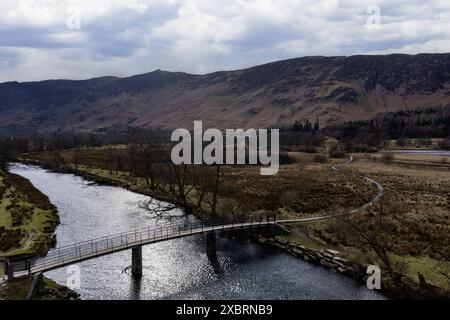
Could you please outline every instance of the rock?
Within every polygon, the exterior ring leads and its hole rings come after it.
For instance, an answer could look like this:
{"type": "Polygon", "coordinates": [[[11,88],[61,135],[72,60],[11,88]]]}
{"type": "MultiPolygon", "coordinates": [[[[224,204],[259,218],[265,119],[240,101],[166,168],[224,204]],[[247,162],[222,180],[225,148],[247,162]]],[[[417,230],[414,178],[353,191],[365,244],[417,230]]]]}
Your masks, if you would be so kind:
{"type": "Polygon", "coordinates": [[[328,249],[327,249],[324,251],[334,256],[335,256],[340,253],[339,252],[339,251],[328,249]]]}
{"type": "Polygon", "coordinates": [[[318,260],[318,258],[314,255],[307,253],[305,253],[304,258],[310,258],[308,259],[314,262],[317,262],[318,260]]]}
{"type": "Polygon", "coordinates": [[[266,243],[267,242],[267,238],[263,237],[261,237],[257,240],[261,243],[266,243]]]}
{"type": "Polygon", "coordinates": [[[337,256],[336,256],[332,259],[335,261],[339,262],[343,264],[347,264],[348,262],[347,260],[337,256]]]}
{"type": "Polygon", "coordinates": [[[324,259],[321,259],[320,262],[321,265],[328,268],[334,269],[335,267],[336,266],[332,263],[324,259]]]}
{"type": "Polygon", "coordinates": [[[331,263],[338,267],[339,268],[344,268],[345,266],[341,263],[337,261],[333,260],[332,261],[331,263]]]}
{"type": "Polygon", "coordinates": [[[337,271],[340,273],[346,274],[347,273],[347,269],[340,267],[336,269],[338,270],[337,271]]]}
{"type": "Polygon", "coordinates": [[[276,242],[281,244],[283,245],[287,245],[288,243],[288,241],[278,236],[277,236],[274,238],[276,242]]]}
{"type": "Polygon", "coordinates": [[[287,248],[281,244],[277,243],[273,243],[272,245],[277,248],[281,250],[285,250],[287,248]]]}

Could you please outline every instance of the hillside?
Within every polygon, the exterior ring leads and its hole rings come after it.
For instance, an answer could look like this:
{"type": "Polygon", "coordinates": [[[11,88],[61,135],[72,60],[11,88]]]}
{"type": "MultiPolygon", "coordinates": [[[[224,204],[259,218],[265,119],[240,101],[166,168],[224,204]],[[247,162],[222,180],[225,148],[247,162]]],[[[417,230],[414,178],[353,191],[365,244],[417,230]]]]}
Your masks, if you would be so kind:
{"type": "Polygon", "coordinates": [[[306,57],[275,62],[243,70],[220,72],[203,75],[195,75],[157,70],[150,73],[125,78],[105,77],[79,81],[55,80],[22,83],[10,82],[0,84],[0,133],[14,134],[19,133],[67,131],[96,131],[113,126],[166,127],[191,127],[194,120],[202,120],[208,125],[222,128],[287,126],[298,120],[319,118],[322,126],[338,122],[371,118],[381,112],[387,112],[425,107],[450,106],[450,54],[420,54],[415,55],[360,56],[344,57],[306,57]]]}

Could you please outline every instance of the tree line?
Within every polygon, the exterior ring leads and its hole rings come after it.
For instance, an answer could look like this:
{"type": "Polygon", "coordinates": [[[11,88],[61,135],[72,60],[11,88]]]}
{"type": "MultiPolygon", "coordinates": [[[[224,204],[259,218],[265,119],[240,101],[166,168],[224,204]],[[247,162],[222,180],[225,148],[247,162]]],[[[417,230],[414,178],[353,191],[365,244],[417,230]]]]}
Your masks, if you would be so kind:
{"type": "Polygon", "coordinates": [[[442,106],[441,107],[421,108],[413,110],[405,110],[394,112],[381,113],[372,119],[368,120],[346,122],[342,124],[327,127],[323,132],[341,141],[358,141],[367,142],[374,141],[378,144],[384,140],[390,139],[423,138],[446,138],[450,137],[450,108],[442,106]]]}

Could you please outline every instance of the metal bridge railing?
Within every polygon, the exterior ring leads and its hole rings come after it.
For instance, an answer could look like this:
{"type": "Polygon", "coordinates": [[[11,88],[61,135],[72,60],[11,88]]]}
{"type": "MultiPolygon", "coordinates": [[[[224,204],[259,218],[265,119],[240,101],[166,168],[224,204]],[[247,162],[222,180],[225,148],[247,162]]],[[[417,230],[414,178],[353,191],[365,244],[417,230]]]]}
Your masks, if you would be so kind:
{"type": "Polygon", "coordinates": [[[45,256],[35,257],[7,262],[14,272],[25,271],[32,273],[49,269],[83,260],[133,247],[138,245],[150,243],[197,233],[202,233],[215,230],[230,229],[262,226],[275,223],[275,219],[270,220],[261,218],[247,221],[243,220],[235,221],[225,218],[212,220],[207,222],[195,221],[196,222],[181,221],[166,223],[161,225],[134,230],[90,240],[50,250],[45,256]]]}

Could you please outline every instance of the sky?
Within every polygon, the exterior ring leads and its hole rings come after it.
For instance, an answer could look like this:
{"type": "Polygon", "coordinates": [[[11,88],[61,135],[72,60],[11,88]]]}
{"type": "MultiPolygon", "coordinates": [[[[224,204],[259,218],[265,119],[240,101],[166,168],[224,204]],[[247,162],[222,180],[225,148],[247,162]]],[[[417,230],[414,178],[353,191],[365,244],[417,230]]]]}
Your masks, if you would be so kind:
{"type": "Polygon", "coordinates": [[[222,70],[240,69],[272,61],[312,55],[334,56],[339,55],[403,53],[409,54],[450,52],[450,0],[215,0],[0,0],[0,82],[11,81],[32,81],[48,79],[83,79],[107,75],[127,76],[149,72],[157,69],[202,74],[222,70]]]}

